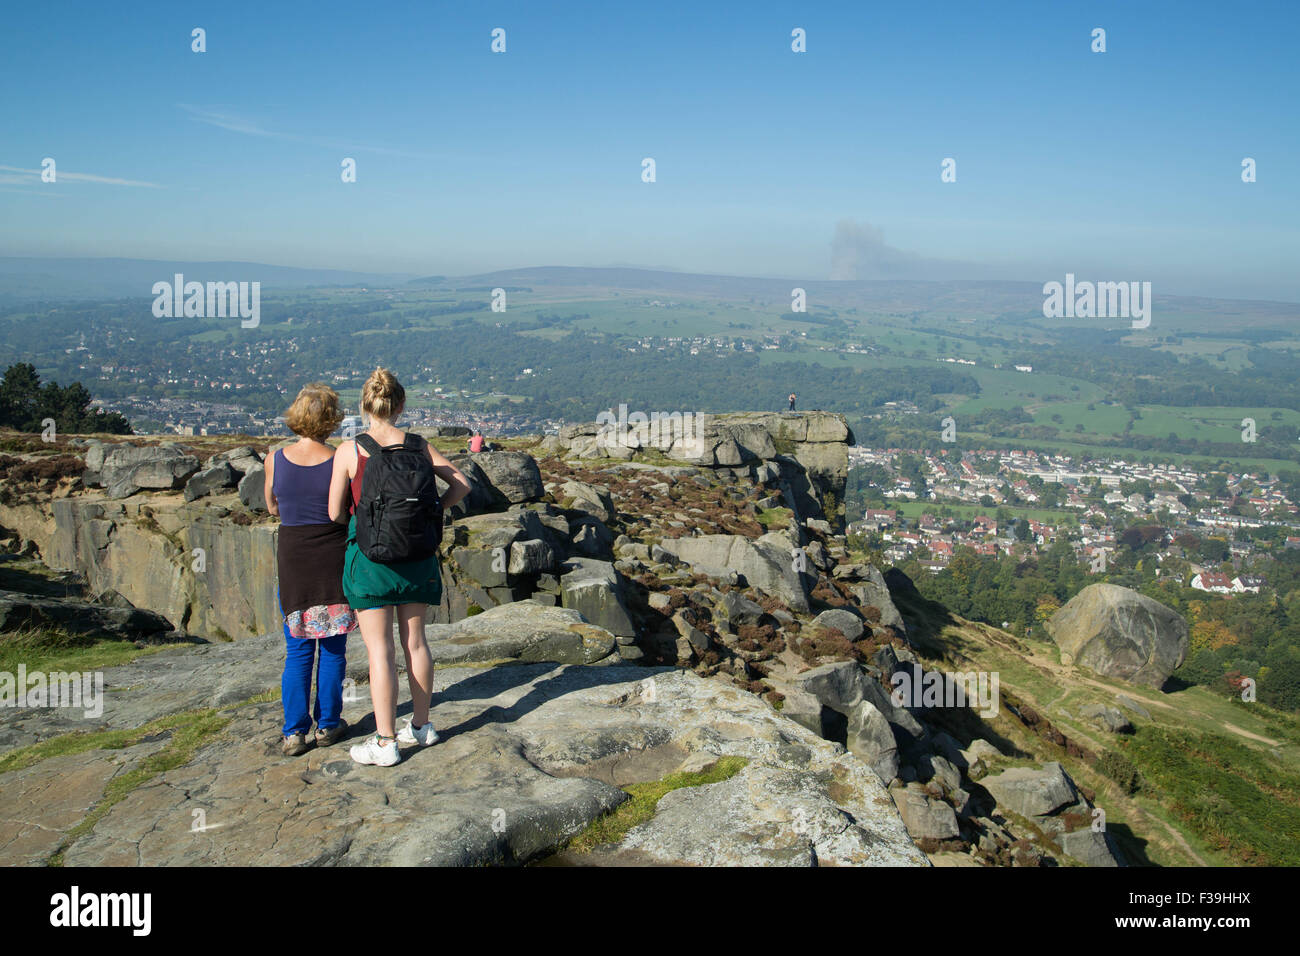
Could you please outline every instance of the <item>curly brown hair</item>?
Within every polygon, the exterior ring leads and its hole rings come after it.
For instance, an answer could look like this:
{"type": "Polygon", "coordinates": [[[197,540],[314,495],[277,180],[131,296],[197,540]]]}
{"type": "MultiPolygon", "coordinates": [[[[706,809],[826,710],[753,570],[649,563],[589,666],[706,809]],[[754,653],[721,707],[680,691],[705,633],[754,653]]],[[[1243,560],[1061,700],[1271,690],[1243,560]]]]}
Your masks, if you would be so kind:
{"type": "Polygon", "coordinates": [[[286,424],[295,434],[323,442],[330,436],[343,420],[344,416],[339,400],[339,394],[325,383],[316,382],[303,386],[285,415],[286,424]]]}

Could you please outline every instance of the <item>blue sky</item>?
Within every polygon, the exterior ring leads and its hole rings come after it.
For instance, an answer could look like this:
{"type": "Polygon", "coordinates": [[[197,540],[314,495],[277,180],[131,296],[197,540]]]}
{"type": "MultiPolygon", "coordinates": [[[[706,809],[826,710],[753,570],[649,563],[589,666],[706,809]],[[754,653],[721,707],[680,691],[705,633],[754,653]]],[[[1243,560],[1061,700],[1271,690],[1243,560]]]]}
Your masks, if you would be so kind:
{"type": "Polygon", "coordinates": [[[745,275],[827,278],[837,224],[847,220],[922,261],[915,268],[936,277],[1145,279],[1160,292],[1300,300],[1300,127],[1296,111],[1300,3],[1032,2],[828,3],[704,3],[120,4],[10,5],[0,48],[0,255],[234,259],[303,266],[451,274],[536,265],[632,265],[745,275]],[[43,185],[35,174],[44,156],[56,158],[60,182],[43,185]],[[1258,182],[1242,184],[1239,164],[1246,155],[1258,161],[1258,182]],[[358,182],[340,182],[342,158],[357,159],[358,182]],[[1090,52],[1092,28],[1107,29],[1107,53],[1090,52]],[[808,53],[790,52],[792,28],[806,29],[808,53]],[[207,30],[207,53],[190,52],[190,30],[207,30]],[[940,161],[957,160],[957,183],[940,183],[940,161]],[[490,30],[506,29],[507,53],[492,54],[490,30]],[[641,182],[641,159],[656,159],[658,182],[641,182]]]}

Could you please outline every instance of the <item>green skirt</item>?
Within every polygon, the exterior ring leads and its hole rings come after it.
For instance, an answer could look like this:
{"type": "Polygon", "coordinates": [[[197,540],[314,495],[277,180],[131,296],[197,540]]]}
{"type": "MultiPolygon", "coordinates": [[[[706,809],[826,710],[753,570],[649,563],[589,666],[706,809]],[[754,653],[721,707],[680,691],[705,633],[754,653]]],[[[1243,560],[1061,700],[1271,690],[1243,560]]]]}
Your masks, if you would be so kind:
{"type": "Polygon", "coordinates": [[[440,604],[442,596],[440,565],[437,555],[421,560],[387,564],[377,563],[366,557],[357,546],[355,516],[349,522],[343,573],[343,590],[349,604],[355,611],[411,603],[440,604]]]}

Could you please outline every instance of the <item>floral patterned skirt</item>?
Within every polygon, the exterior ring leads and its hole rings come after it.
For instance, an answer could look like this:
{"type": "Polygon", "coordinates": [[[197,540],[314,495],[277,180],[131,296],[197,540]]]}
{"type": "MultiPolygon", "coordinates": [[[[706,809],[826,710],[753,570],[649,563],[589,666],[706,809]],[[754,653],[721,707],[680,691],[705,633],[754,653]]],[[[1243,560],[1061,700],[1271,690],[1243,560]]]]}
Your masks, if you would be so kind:
{"type": "Polygon", "coordinates": [[[294,611],[285,617],[285,622],[290,636],[307,639],[321,639],[349,633],[358,627],[358,622],[354,611],[347,603],[312,606],[304,611],[294,611]]]}

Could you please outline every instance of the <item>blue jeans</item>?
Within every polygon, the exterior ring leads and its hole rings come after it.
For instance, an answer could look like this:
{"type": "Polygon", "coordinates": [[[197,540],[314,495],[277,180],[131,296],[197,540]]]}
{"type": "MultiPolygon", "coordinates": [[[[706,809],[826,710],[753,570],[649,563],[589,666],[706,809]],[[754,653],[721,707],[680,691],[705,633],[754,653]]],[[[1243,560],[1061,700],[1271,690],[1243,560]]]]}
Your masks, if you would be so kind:
{"type": "Polygon", "coordinates": [[[282,681],[282,700],[285,718],[283,732],[286,737],[295,734],[308,734],[314,721],[319,729],[331,729],[339,725],[342,713],[342,701],[347,635],[319,639],[290,637],[286,622],[284,629],[286,644],[286,658],[282,681]],[[308,710],[317,645],[319,645],[319,665],[316,676],[316,696],[310,715],[308,710]]]}

